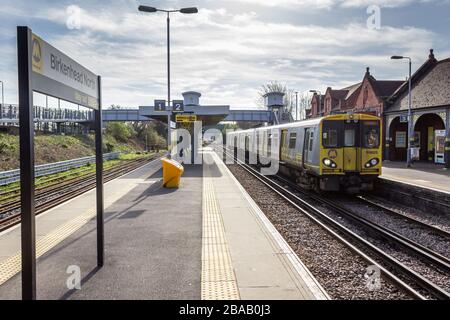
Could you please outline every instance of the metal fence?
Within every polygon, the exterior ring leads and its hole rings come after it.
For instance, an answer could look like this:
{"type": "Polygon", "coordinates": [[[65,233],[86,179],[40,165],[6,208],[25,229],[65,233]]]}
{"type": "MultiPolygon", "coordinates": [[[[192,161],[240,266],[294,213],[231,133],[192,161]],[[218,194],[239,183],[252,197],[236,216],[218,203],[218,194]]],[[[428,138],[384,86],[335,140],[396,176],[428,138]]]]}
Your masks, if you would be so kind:
{"type": "MultiPolygon", "coordinates": [[[[62,108],[57,108],[34,106],[33,109],[34,121],[50,122],[54,121],[55,122],[85,122],[92,121],[94,116],[93,111],[89,110],[78,110],[62,108]]],[[[19,109],[18,105],[3,105],[1,109],[0,116],[0,122],[6,122],[19,119],[19,109]]]]}
{"type": "MultiPolygon", "coordinates": [[[[38,177],[61,172],[69,170],[75,168],[81,167],[88,164],[88,163],[95,164],[95,156],[86,157],[69,160],[41,165],[35,166],[35,177],[38,177]]],[[[15,169],[17,170],[12,170],[0,172],[0,186],[9,184],[15,182],[20,181],[20,169],[15,169]]],[[[114,152],[102,155],[104,160],[109,160],[116,159],[120,156],[120,152],[114,152]]]]}

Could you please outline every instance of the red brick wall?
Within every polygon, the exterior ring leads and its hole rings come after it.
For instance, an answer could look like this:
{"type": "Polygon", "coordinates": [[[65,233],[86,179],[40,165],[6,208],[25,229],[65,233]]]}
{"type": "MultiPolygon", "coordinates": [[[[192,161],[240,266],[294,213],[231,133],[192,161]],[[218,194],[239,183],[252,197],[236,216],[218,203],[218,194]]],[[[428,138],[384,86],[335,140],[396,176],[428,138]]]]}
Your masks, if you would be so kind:
{"type": "Polygon", "coordinates": [[[383,102],[379,100],[368,78],[364,78],[361,89],[359,94],[354,105],[355,110],[373,109],[376,108],[381,115],[383,111],[383,102]]]}
{"type": "Polygon", "coordinates": [[[316,117],[318,113],[317,110],[318,110],[317,105],[318,107],[318,103],[317,99],[313,98],[311,102],[311,117],[316,117]]]}

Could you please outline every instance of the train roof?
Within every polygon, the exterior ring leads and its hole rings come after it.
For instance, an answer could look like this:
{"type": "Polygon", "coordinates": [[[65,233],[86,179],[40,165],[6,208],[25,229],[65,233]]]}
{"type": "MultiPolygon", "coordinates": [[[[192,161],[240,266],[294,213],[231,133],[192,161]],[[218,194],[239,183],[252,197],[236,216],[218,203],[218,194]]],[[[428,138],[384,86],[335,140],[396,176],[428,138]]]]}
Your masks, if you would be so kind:
{"type": "Polygon", "coordinates": [[[301,126],[313,126],[319,124],[323,119],[332,120],[342,120],[351,119],[355,118],[359,120],[373,120],[380,119],[380,117],[374,115],[361,113],[355,114],[346,114],[342,113],[344,114],[339,114],[331,115],[298,121],[290,123],[254,128],[243,130],[237,130],[230,133],[249,133],[255,131],[274,129],[278,129],[291,128],[301,126]]]}

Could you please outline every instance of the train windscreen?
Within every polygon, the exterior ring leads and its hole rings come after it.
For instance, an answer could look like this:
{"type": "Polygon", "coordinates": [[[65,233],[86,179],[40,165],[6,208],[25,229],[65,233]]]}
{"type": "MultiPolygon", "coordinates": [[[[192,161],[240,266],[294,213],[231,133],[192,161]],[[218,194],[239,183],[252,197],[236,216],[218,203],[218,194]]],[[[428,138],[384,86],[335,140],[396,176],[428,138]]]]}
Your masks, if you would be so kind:
{"type": "Polygon", "coordinates": [[[322,132],[322,141],[323,147],[328,148],[335,148],[339,147],[339,135],[341,124],[337,121],[323,121],[322,132]]]}
{"type": "Polygon", "coordinates": [[[377,120],[369,120],[371,121],[365,120],[367,121],[363,121],[363,126],[362,130],[363,134],[363,147],[366,148],[378,148],[380,143],[380,122],[377,120]]]}
{"type": "Polygon", "coordinates": [[[380,120],[366,120],[360,121],[356,120],[350,121],[351,120],[339,121],[328,120],[323,122],[322,131],[322,144],[324,148],[356,147],[373,148],[378,148],[380,144],[380,120]]]}

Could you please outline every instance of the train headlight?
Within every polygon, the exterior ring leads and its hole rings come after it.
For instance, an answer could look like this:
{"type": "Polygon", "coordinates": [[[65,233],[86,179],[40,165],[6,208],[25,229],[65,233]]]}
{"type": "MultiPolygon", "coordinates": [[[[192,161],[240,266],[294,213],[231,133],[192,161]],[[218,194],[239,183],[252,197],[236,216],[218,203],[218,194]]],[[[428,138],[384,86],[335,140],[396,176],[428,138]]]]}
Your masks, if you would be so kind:
{"type": "Polygon", "coordinates": [[[379,162],[379,159],[377,158],[374,158],[370,159],[367,163],[366,161],[365,167],[368,168],[376,166],[379,162]]]}
{"type": "Polygon", "coordinates": [[[334,161],[330,160],[332,159],[324,158],[322,161],[325,166],[332,168],[336,168],[337,166],[337,165],[334,161]]]}

